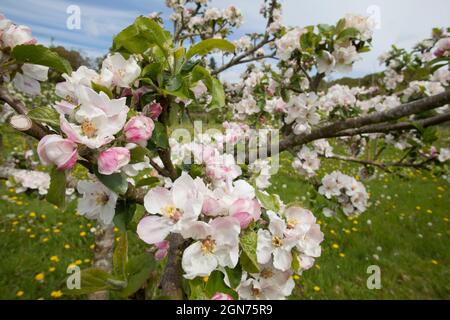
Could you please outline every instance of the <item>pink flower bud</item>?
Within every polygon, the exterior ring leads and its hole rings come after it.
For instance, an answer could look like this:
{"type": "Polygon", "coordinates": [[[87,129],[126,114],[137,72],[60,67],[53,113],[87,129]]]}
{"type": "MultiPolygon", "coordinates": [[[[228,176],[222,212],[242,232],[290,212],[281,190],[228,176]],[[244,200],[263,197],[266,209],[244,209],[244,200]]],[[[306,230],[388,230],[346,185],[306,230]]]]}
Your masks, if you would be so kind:
{"type": "Polygon", "coordinates": [[[65,139],[58,135],[52,134],[53,135],[48,135],[42,138],[39,143],[37,149],[38,154],[41,161],[44,165],[48,165],[52,164],[56,165],[58,169],[62,170],[71,169],[76,163],[78,154],[77,151],[77,145],[72,141],[68,139],[65,139]]]}
{"type": "Polygon", "coordinates": [[[234,300],[230,295],[220,292],[216,292],[212,298],[210,299],[213,300],[234,300]]]}
{"type": "Polygon", "coordinates": [[[242,229],[246,228],[251,221],[255,219],[255,221],[259,219],[261,214],[261,207],[258,201],[256,200],[242,199],[238,199],[233,203],[229,209],[230,215],[237,219],[240,223],[242,229]]]}
{"type": "Polygon", "coordinates": [[[155,259],[159,261],[163,259],[167,256],[170,244],[169,241],[165,240],[162,241],[157,243],[156,242],[155,246],[158,250],[155,253],[155,259]]]}
{"type": "Polygon", "coordinates": [[[147,104],[144,108],[144,113],[150,117],[154,120],[155,120],[158,118],[162,111],[162,107],[160,103],[154,102],[147,104]]]}
{"type": "Polygon", "coordinates": [[[145,145],[147,141],[151,138],[154,128],[154,123],[152,119],[148,117],[142,115],[138,115],[131,118],[126,124],[124,128],[124,132],[127,142],[136,143],[136,144],[145,145]]]}
{"type": "Polygon", "coordinates": [[[18,25],[11,24],[8,29],[4,31],[2,35],[3,43],[6,47],[14,48],[16,45],[27,44],[34,44],[37,42],[35,38],[32,37],[31,33],[31,29],[25,26],[21,25],[17,26],[18,25]]]}
{"type": "Polygon", "coordinates": [[[130,152],[128,149],[121,147],[114,147],[101,152],[97,160],[98,162],[98,170],[100,174],[106,175],[110,175],[114,173],[119,171],[122,167],[128,164],[130,160],[130,152]]]}

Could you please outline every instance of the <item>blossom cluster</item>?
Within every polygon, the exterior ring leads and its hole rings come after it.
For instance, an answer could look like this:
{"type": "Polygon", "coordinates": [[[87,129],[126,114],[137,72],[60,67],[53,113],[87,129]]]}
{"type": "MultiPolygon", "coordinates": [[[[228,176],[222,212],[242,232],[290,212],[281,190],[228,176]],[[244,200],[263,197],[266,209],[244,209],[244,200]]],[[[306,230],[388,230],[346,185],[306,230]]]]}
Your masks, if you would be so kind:
{"type": "Polygon", "coordinates": [[[281,299],[289,295],[294,287],[292,277],[293,271],[291,267],[293,259],[298,259],[299,272],[312,266],[316,257],[320,256],[320,246],[323,236],[313,214],[308,210],[298,207],[281,208],[279,213],[264,208],[256,196],[255,189],[244,180],[236,180],[230,185],[216,187],[207,184],[199,177],[194,179],[184,172],[173,184],[170,189],[159,187],[151,189],[145,197],[144,204],[148,215],[139,222],[137,232],[140,238],[149,244],[156,245],[158,249],[171,233],[179,234],[185,239],[191,239],[192,243],[183,251],[182,264],[185,279],[208,276],[215,270],[224,271],[224,267],[235,268],[239,262],[240,250],[240,237],[257,228],[257,240],[256,249],[257,261],[260,266],[260,272],[254,273],[243,272],[242,281],[235,289],[242,299],[268,298],[281,299]],[[266,212],[266,221],[262,216],[262,212],[266,212]]]}
{"type": "Polygon", "coordinates": [[[367,207],[369,197],[363,184],[354,178],[344,174],[339,171],[334,171],[323,178],[320,186],[318,192],[328,199],[335,198],[342,208],[344,213],[349,216],[359,214],[365,211],[367,207]]]}
{"type": "MultiPolygon", "coordinates": [[[[0,12],[0,63],[7,63],[10,58],[11,51],[18,45],[27,44],[31,45],[37,43],[37,41],[32,35],[31,30],[29,27],[22,25],[17,25],[8,19],[0,12]]],[[[8,80],[11,72],[15,71],[15,75],[12,82],[18,90],[30,95],[35,96],[41,93],[40,82],[47,80],[49,67],[28,63],[24,63],[18,71],[19,66],[15,65],[11,65],[5,70],[9,73],[1,74],[0,75],[8,80]]]]}

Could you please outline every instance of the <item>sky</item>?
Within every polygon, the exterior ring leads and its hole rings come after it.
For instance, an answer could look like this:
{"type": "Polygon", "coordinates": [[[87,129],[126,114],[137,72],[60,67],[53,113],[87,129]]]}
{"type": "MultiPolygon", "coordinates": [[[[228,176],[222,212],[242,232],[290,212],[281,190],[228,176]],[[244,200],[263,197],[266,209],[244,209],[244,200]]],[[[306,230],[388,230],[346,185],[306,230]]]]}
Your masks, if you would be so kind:
{"type": "MultiPolygon", "coordinates": [[[[165,7],[164,0],[100,0],[96,1],[76,0],[0,0],[0,11],[16,23],[29,26],[40,43],[47,45],[51,43],[79,50],[86,55],[93,57],[100,56],[106,53],[111,44],[112,37],[132,22],[139,15],[145,15],[154,11],[161,12],[166,22],[171,12],[165,7]],[[67,10],[70,5],[77,5],[81,12],[81,29],[68,30],[66,23],[69,16],[67,10]]],[[[450,1],[446,0],[292,0],[281,0],[283,7],[283,24],[290,26],[304,26],[321,23],[334,24],[347,13],[355,13],[367,15],[375,15],[378,25],[374,35],[372,51],[363,55],[363,59],[355,64],[352,72],[348,74],[336,74],[334,78],[344,76],[357,77],[382,70],[376,58],[393,44],[400,47],[409,48],[419,41],[429,36],[433,27],[450,27],[450,1]]],[[[210,5],[222,8],[234,5],[242,10],[245,21],[231,39],[237,38],[246,33],[255,32],[262,32],[265,25],[263,18],[258,14],[262,0],[212,0],[210,5]]],[[[241,66],[227,71],[222,77],[228,80],[237,79],[242,70],[241,66]]],[[[171,28],[170,22],[165,26],[171,28]]]]}

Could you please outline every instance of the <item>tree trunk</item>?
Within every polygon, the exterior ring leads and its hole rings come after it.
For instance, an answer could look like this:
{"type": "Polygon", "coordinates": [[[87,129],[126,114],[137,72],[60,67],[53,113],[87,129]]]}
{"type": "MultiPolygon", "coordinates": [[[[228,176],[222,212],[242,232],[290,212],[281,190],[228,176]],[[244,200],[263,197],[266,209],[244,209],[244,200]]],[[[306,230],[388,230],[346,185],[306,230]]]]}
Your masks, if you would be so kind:
{"type": "Polygon", "coordinates": [[[163,295],[177,300],[181,300],[185,298],[182,287],[182,272],[183,274],[181,263],[182,256],[182,252],[184,248],[185,242],[182,236],[178,234],[171,234],[168,239],[170,243],[170,246],[168,254],[168,258],[166,266],[161,278],[160,285],[161,290],[163,295]]]}
{"type": "MultiPolygon", "coordinates": [[[[105,229],[101,229],[96,232],[95,235],[94,262],[92,267],[100,269],[110,273],[112,270],[112,261],[114,246],[114,227],[110,226],[105,229]]],[[[89,300],[109,300],[109,291],[100,291],[91,294],[88,296],[89,300]]]]}

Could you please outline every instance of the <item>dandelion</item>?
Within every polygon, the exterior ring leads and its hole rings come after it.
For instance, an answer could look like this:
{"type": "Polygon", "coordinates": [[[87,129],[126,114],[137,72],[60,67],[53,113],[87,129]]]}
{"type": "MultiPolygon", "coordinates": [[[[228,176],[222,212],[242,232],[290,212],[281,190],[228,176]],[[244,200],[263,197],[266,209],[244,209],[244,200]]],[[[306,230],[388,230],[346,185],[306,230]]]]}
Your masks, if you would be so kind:
{"type": "Polygon", "coordinates": [[[342,253],[339,253],[340,258],[341,257],[345,257],[345,254],[341,252],[342,253]]]}
{"type": "Polygon", "coordinates": [[[35,280],[38,281],[43,281],[45,278],[45,274],[41,272],[42,273],[38,273],[35,277],[35,280]]]}
{"type": "Polygon", "coordinates": [[[59,262],[59,257],[57,256],[51,256],[50,259],[50,261],[55,262],[59,262]]]}
{"type": "Polygon", "coordinates": [[[430,214],[432,214],[432,210],[431,209],[427,209],[427,211],[426,212],[430,214]]]}
{"type": "Polygon", "coordinates": [[[30,217],[35,218],[36,217],[36,213],[35,212],[31,212],[29,215],[30,217]]]}
{"type": "Polygon", "coordinates": [[[81,233],[80,231],[80,237],[85,237],[86,236],[86,232],[82,231],[81,233]]]}
{"type": "Polygon", "coordinates": [[[82,260],[79,260],[79,259],[75,261],[75,264],[78,265],[82,264],[82,260]]]}
{"type": "Polygon", "coordinates": [[[70,249],[70,245],[69,244],[65,244],[64,247],[64,249],[70,249]]]}
{"type": "Polygon", "coordinates": [[[24,295],[24,291],[20,290],[16,292],[16,297],[22,297],[24,295]]]}
{"type": "Polygon", "coordinates": [[[210,277],[206,276],[204,278],[203,276],[203,280],[206,284],[208,282],[209,278],[210,277]]]}
{"type": "Polygon", "coordinates": [[[51,267],[48,269],[49,272],[53,272],[57,269],[55,267],[51,267]]]}
{"type": "Polygon", "coordinates": [[[48,237],[44,237],[42,240],[44,243],[49,241],[49,238],[48,237]]]}
{"type": "Polygon", "coordinates": [[[313,288],[315,292],[320,292],[321,288],[318,286],[314,286],[314,288],[313,288]]]}
{"type": "Polygon", "coordinates": [[[339,249],[339,245],[337,243],[333,243],[335,244],[332,244],[332,248],[335,249],[339,249]]]}
{"type": "Polygon", "coordinates": [[[56,298],[60,298],[63,294],[61,290],[57,290],[59,291],[52,291],[51,293],[51,297],[56,298]]]}
{"type": "Polygon", "coordinates": [[[438,265],[438,261],[433,259],[431,261],[432,264],[437,265],[438,265]]]}

